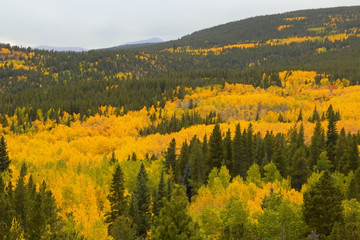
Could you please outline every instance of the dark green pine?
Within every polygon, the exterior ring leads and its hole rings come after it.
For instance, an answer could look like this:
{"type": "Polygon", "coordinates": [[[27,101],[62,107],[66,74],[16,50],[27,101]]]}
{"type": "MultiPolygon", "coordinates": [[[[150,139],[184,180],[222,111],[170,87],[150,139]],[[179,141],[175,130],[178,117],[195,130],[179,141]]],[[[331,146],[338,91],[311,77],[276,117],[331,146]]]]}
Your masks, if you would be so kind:
{"type": "Polygon", "coordinates": [[[11,162],[8,155],[6,143],[4,137],[2,136],[0,140],[0,173],[1,173],[7,170],[11,170],[9,168],[11,162]]]}
{"type": "Polygon", "coordinates": [[[329,172],[325,171],[316,184],[304,193],[304,200],[303,209],[304,219],[310,230],[314,230],[320,235],[320,239],[324,238],[330,235],[333,228],[336,222],[342,223],[343,219],[343,211],[342,202],[343,198],[340,189],[336,185],[329,172]]]}
{"type": "Polygon", "coordinates": [[[146,237],[147,233],[150,228],[150,215],[151,217],[150,210],[150,194],[147,186],[148,176],[144,166],[142,162],[141,164],[140,170],[137,177],[136,189],[134,193],[136,202],[135,200],[135,205],[136,211],[135,211],[137,215],[133,220],[137,227],[137,235],[140,237],[146,237]]]}
{"type": "Polygon", "coordinates": [[[151,238],[155,240],[181,240],[185,239],[192,240],[200,240],[199,227],[192,221],[191,217],[187,213],[188,204],[184,191],[185,193],[184,187],[178,187],[174,189],[170,202],[166,202],[164,208],[162,209],[158,218],[156,218],[154,226],[152,230],[151,238]]]}
{"type": "Polygon", "coordinates": [[[168,147],[167,150],[165,157],[165,165],[168,172],[171,168],[173,172],[175,171],[176,163],[176,142],[175,138],[173,138],[168,147]]]}
{"type": "Polygon", "coordinates": [[[209,147],[208,152],[209,150],[208,157],[208,172],[215,167],[220,168],[223,162],[223,149],[222,138],[219,124],[215,124],[214,128],[211,135],[210,134],[209,143],[209,147]]]}
{"type": "Polygon", "coordinates": [[[125,190],[124,183],[124,178],[122,170],[120,166],[116,164],[115,172],[114,170],[113,177],[112,182],[111,182],[109,195],[107,197],[110,203],[110,211],[105,214],[106,219],[105,220],[106,223],[109,223],[108,228],[108,232],[110,235],[112,225],[116,220],[119,216],[124,215],[127,213],[127,200],[125,196],[124,195],[125,190]]]}

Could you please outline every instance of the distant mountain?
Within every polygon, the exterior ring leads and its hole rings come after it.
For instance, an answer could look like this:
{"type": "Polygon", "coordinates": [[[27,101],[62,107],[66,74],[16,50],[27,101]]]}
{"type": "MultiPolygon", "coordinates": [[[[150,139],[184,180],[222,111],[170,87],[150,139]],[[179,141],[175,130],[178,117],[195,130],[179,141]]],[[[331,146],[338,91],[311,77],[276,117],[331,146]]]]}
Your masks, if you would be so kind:
{"type": "MultiPolygon", "coordinates": [[[[108,48],[105,49],[107,50],[123,49],[127,49],[138,48],[154,45],[159,43],[163,43],[165,41],[159,38],[151,38],[149,39],[143,40],[131,42],[126,43],[122,45],[117,46],[108,48]]],[[[104,50],[103,48],[102,50],[104,50]]]]}
{"type": "Polygon", "coordinates": [[[84,52],[88,51],[87,49],[79,47],[58,47],[52,46],[43,45],[35,47],[35,49],[51,51],[64,52],[84,52]]]}
{"type": "Polygon", "coordinates": [[[129,42],[123,45],[132,45],[143,44],[156,43],[160,43],[165,41],[159,38],[151,38],[149,39],[143,40],[131,42],[129,42]]]}

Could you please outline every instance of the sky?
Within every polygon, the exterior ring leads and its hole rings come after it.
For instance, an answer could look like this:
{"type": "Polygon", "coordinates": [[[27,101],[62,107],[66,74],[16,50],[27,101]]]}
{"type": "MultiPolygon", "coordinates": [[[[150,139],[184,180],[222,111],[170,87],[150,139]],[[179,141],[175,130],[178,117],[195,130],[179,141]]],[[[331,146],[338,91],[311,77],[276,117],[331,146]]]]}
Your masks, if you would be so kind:
{"type": "Polygon", "coordinates": [[[47,45],[61,47],[82,47],[88,49],[111,47],[131,42],[157,37],[166,40],[174,40],[202,29],[250,17],[306,9],[359,5],[360,0],[250,0],[246,1],[240,0],[224,0],[220,1],[206,0],[100,0],[0,0],[1,11],[0,18],[0,42],[27,47],[35,47],[41,45],[47,45]]]}

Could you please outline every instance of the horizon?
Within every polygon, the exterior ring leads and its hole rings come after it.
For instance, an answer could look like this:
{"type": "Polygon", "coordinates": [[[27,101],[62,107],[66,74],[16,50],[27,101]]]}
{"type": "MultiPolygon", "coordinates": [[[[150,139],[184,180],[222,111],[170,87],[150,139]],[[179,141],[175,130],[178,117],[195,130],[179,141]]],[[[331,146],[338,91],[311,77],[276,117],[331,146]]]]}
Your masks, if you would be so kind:
{"type": "Polygon", "coordinates": [[[13,8],[30,21],[9,20],[12,15],[13,11],[7,11],[0,16],[0,20],[9,23],[2,26],[0,33],[0,42],[12,45],[35,48],[41,46],[47,46],[61,48],[83,48],[87,50],[113,47],[154,38],[159,38],[165,41],[175,40],[198,31],[231,22],[243,20],[247,18],[302,10],[339,7],[359,6],[359,2],[352,0],[334,0],[325,2],[320,0],[314,1],[291,2],[282,0],[275,3],[270,3],[263,0],[257,0],[244,4],[239,3],[234,0],[227,0],[220,6],[211,1],[200,0],[195,3],[188,1],[189,5],[183,4],[178,1],[170,3],[160,0],[150,4],[142,0],[135,7],[129,3],[125,4],[128,11],[124,12],[124,16],[112,9],[122,4],[114,0],[108,0],[103,6],[98,6],[95,0],[88,1],[82,0],[72,1],[66,0],[59,4],[52,1],[50,3],[39,0],[33,0],[37,3],[43,3],[43,5],[32,5],[24,0],[20,0],[15,3],[9,2],[4,3],[6,10],[13,8]],[[145,9],[137,7],[140,5],[149,5],[145,9]],[[176,13],[171,14],[171,9],[178,9],[176,13]],[[229,10],[227,2],[234,7],[229,10]],[[177,15],[186,15],[186,18],[181,18],[177,15]],[[201,11],[197,11],[202,7],[208,8],[201,11]],[[135,13],[140,15],[133,20],[135,13]],[[160,3],[161,9],[155,7],[160,3]],[[157,14],[153,14],[154,6],[157,14]],[[67,7],[73,5],[71,9],[67,7]],[[187,6],[192,7],[187,10],[187,6]]]}

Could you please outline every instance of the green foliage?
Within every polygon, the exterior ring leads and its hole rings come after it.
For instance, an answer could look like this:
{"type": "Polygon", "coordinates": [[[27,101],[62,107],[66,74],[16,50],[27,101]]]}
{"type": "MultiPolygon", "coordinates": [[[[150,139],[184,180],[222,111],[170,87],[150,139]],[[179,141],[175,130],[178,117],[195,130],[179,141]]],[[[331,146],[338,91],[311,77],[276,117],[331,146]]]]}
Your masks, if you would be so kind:
{"type": "Polygon", "coordinates": [[[125,196],[124,195],[125,190],[124,183],[124,178],[122,170],[120,166],[116,164],[115,170],[113,176],[112,182],[111,182],[109,195],[107,197],[110,203],[110,212],[106,213],[106,218],[105,222],[109,224],[108,227],[108,234],[110,234],[113,223],[121,216],[126,215],[127,211],[127,200],[125,196]]]}
{"type": "Polygon", "coordinates": [[[133,222],[131,218],[123,215],[121,215],[114,222],[110,231],[111,236],[115,239],[113,240],[125,240],[136,239],[136,227],[133,222]]]}
{"type": "Polygon", "coordinates": [[[133,219],[134,223],[137,227],[137,236],[142,237],[146,237],[147,232],[150,228],[150,215],[151,217],[150,210],[150,194],[147,186],[148,176],[143,163],[141,163],[140,170],[137,177],[136,189],[133,195],[132,201],[130,205],[130,215],[133,219]]]}
{"type": "Polygon", "coordinates": [[[248,169],[247,174],[246,181],[248,182],[252,182],[256,184],[257,186],[261,186],[262,184],[260,170],[259,166],[255,163],[248,169]]]}
{"type": "Polygon", "coordinates": [[[174,137],[170,143],[165,156],[165,165],[168,171],[170,171],[171,168],[173,172],[174,170],[175,172],[176,160],[176,141],[174,137]]]}
{"type": "Polygon", "coordinates": [[[9,168],[9,166],[11,162],[8,155],[6,144],[4,137],[2,136],[0,140],[0,174],[5,171],[12,171],[9,168]]]}
{"type": "Polygon", "coordinates": [[[215,167],[220,168],[223,162],[224,158],[223,145],[221,133],[220,129],[219,124],[215,124],[214,128],[211,135],[210,136],[208,145],[209,145],[208,155],[207,164],[209,171],[215,167]]]}
{"type": "Polygon", "coordinates": [[[265,182],[269,182],[280,181],[282,178],[279,171],[278,170],[276,166],[273,162],[270,162],[270,163],[264,166],[264,176],[263,181],[265,182]]]}
{"type": "Polygon", "coordinates": [[[342,194],[335,184],[329,172],[326,170],[317,183],[306,192],[304,194],[304,203],[303,208],[304,220],[311,230],[316,230],[320,237],[324,236],[325,237],[330,235],[336,221],[342,224],[343,220],[342,194]]]}
{"type": "Polygon", "coordinates": [[[180,240],[184,239],[195,240],[200,239],[199,229],[198,225],[193,222],[191,218],[187,213],[187,208],[188,204],[184,188],[182,187],[176,187],[173,192],[170,202],[166,202],[163,209],[160,211],[160,215],[155,219],[155,223],[152,230],[151,239],[157,240],[158,239],[164,240],[169,239],[180,240]]]}
{"type": "Polygon", "coordinates": [[[229,202],[224,211],[222,212],[221,217],[223,223],[223,227],[222,227],[220,239],[227,239],[231,240],[240,239],[252,239],[252,233],[253,227],[250,222],[249,217],[249,213],[245,202],[244,202],[239,199],[232,197],[229,202]]]}

